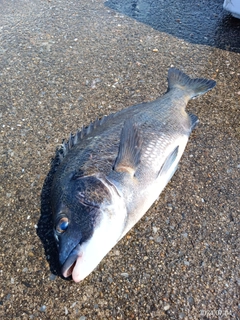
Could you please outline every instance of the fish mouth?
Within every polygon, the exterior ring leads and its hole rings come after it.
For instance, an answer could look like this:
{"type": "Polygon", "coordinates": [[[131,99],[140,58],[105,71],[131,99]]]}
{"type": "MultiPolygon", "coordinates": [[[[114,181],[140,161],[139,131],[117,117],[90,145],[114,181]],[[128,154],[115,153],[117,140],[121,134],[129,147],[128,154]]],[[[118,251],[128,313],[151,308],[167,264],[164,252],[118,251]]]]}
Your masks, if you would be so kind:
{"type": "Polygon", "coordinates": [[[72,277],[75,282],[79,282],[80,280],[75,279],[74,276],[74,270],[78,265],[82,259],[81,260],[83,253],[80,244],[78,244],[72,251],[65,262],[62,267],[62,273],[63,277],[67,278],[72,275],[72,277]]]}

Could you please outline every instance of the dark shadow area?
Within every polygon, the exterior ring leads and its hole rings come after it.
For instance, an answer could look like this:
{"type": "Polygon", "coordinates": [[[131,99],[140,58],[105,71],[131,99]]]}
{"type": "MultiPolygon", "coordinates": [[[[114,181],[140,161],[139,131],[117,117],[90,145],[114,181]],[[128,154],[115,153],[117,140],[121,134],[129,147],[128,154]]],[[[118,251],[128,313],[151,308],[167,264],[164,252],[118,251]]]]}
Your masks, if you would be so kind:
{"type": "Polygon", "coordinates": [[[41,194],[41,214],[40,218],[38,222],[37,234],[42,242],[45,252],[46,258],[49,263],[51,272],[56,275],[60,276],[63,280],[68,280],[61,275],[61,268],[58,257],[58,252],[54,236],[53,229],[53,224],[51,208],[51,188],[55,171],[58,165],[59,161],[56,151],[56,155],[51,163],[51,167],[45,180],[44,183],[41,194]]]}
{"type": "Polygon", "coordinates": [[[240,20],[233,17],[223,9],[223,0],[167,0],[109,0],[104,3],[108,7],[148,25],[159,31],[167,33],[195,44],[200,44],[212,46],[222,49],[235,52],[240,52],[240,20]]]}
{"type": "Polygon", "coordinates": [[[217,43],[217,47],[228,51],[234,51],[232,52],[240,53],[240,19],[235,18],[228,14],[223,17],[223,18],[219,23],[215,33],[215,42],[217,43]]]}

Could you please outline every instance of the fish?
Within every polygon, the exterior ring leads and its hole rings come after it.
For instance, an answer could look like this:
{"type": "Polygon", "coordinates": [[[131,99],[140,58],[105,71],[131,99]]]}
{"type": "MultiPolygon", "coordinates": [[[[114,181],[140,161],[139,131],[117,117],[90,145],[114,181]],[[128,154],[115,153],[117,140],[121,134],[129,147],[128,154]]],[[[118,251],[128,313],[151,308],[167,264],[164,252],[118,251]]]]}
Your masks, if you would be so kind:
{"type": "Polygon", "coordinates": [[[192,78],[176,68],[170,68],[168,72],[168,88],[165,94],[156,100],[131,106],[97,120],[73,134],[69,138],[57,151],[59,162],[54,174],[51,190],[51,208],[53,216],[54,234],[57,244],[62,276],[66,278],[70,278],[75,282],[79,282],[86,278],[98,265],[107,254],[142,217],[157,199],[175,172],[192,131],[197,125],[199,120],[197,116],[186,112],[186,106],[189,100],[203,94],[212,89],[216,85],[215,81],[202,78],[192,78]]]}

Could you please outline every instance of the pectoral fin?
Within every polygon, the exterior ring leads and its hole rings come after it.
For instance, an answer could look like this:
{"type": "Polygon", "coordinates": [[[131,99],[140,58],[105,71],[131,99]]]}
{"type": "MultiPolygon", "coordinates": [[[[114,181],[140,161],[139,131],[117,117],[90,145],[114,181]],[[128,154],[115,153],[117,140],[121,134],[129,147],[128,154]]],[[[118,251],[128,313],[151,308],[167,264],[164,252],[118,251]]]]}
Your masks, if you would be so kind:
{"type": "Polygon", "coordinates": [[[161,175],[169,174],[170,176],[169,180],[170,180],[175,171],[176,167],[175,167],[170,171],[169,171],[171,168],[173,164],[176,159],[178,154],[179,146],[177,146],[166,159],[163,164],[160,170],[159,169],[158,178],[161,175]]]}
{"type": "Polygon", "coordinates": [[[130,120],[126,120],[124,124],[121,134],[118,155],[115,162],[113,169],[118,172],[126,172],[133,176],[135,174],[137,167],[140,162],[141,151],[142,141],[141,135],[140,135],[138,126],[130,120]]]}

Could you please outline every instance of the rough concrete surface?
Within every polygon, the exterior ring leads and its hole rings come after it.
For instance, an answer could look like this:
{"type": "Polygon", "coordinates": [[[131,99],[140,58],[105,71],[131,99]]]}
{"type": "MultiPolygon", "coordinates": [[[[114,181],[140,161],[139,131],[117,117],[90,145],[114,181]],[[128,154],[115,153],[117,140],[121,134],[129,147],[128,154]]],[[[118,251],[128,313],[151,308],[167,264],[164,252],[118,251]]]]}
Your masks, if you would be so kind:
{"type": "MultiPolygon", "coordinates": [[[[68,1],[46,0],[0,0],[1,9],[0,16],[0,80],[1,170],[0,199],[1,203],[0,234],[0,319],[7,319],[193,319],[240,319],[239,288],[240,283],[239,248],[239,181],[240,159],[239,155],[240,121],[239,113],[240,99],[240,53],[202,44],[189,42],[166,31],[162,32],[108,7],[103,0],[72,0],[68,1]],[[49,188],[51,160],[54,156],[56,147],[72,132],[96,118],[136,103],[152,100],[165,92],[167,71],[170,66],[175,66],[192,76],[212,78],[217,81],[217,87],[209,93],[190,102],[187,109],[199,117],[200,125],[192,135],[176,173],[160,197],[140,222],[113,249],[104,259],[94,272],[79,284],[64,280],[56,274],[58,270],[52,236],[52,231],[49,203],[49,188]]],[[[191,20],[188,27],[191,31],[191,20]]]]}

